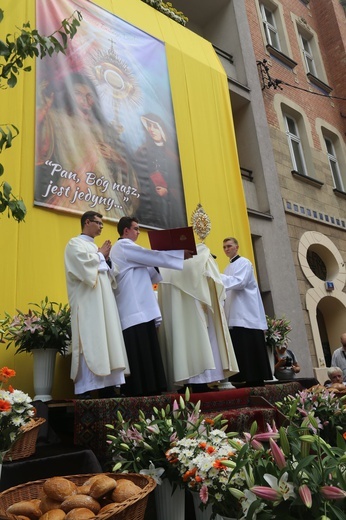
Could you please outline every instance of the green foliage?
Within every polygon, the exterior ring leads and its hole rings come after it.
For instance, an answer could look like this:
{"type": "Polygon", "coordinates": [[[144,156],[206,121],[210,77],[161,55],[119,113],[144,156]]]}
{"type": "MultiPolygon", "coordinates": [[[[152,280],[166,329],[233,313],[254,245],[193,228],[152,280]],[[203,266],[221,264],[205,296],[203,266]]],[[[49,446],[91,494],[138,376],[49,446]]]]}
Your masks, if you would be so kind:
{"type": "MultiPolygon", "coordinates": [[[[36,29],[31,29],[29,22],[23,24],[22,28],[18,28],[19,34],[7,34],[5,41],[0,39],[0,89],[13,88],[17,85],[17,80],[18,76],[22,71],[27,72],[31,71],[31,66],[26,64],[27,59],[50,57],[55,53],[65,53],[68,44],[68,40],[72,40],[76,33],[82,19],[82,15],[79,11],[75,11],[69,18],[63,20],[60,28],[48,36],[40,35],[36,29]]],[[[0,184],[0,214],[8,210],[8,217],[12,216],[16,221],[20,222],[24,220],[27,211],[24,202],[13,195],[11,186],[7,183],[0,184]]],[[[9,123],[0,123],[0,154],[3,150],[11,147],[13,139],[18,136],[19,132],[18,128],[9,123]]],[[[4,17],[4,11],[0,8],[0,24],[4,17]]],[[[0,177],[4,172],[4,167],[0,163],[0,177]]]]}
{"type": "Polygon", "coordinates": [[[49,302],[47,295],[39,304],[34,303],[30,303],[34,308],[24,312],[17,309],[17,315],[13,316],[5,312],[5,318],[0,321],[0,338],[1,342],[8,341],[7,348],[14,342],[16,353],[25,352],[31,352],[36,349],[45,349],[50,348],[57,349],[60,354],[65,354],[70,346],[71,340],[71,320],[70,309],[67,304],[63,305],[55,302],[49,302]]]}
{"type": "Polygon", "coordinates": [[[332,389],[326,389],[323,387],[317,386],[309,390],[304,390],[299,392],[294,396],[290,395],[284,398],[282,402],[277,402],[276,405],[285,416],[292,422],[299,423],[304,420],[304,424],[310,431],[314,433],[318,430],[321,437],[326,441],[332,444],[336,443],[338,430],[342,435],[346,430],[346,410],[343,397],[337,396],[332,389]]]}

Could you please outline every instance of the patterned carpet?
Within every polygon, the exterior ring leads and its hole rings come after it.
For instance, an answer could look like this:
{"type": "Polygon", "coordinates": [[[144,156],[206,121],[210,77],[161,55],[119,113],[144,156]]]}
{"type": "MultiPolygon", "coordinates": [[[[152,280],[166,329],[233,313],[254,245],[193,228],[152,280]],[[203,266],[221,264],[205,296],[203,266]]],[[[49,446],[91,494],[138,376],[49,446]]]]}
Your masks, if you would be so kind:
{"type": "MultiPolygon", "coordinates": [[[[276,410],[273,405],[287,395],[294,394],[303,388],[297,381],[260,387],[236,389],[195,394],[191,394],[191,401],[196,402],[201,399],[201,409],[204,414],[211,417],[221,412],[229,421],[229,431],[248,431],[254,419],[258,422],[259,428],[263,431],[267,422],[271,423],[273,419],[277,419],[276,410]],[[264,397],[269,403],[259,406],[253,406],[250,402],[252,396],[264,397]]],[[[163,396],[82,400],[76,400],[74,406],[74,440],[75,444],[92,449],[101,462],[107,459],[107,447],[106,436],[108,432],[105,424],[115,424],[117,420],[117,412],[120,411],[125,420],[136,419],[140,408],[147,416],[155,405],[159,410],[174,401],[178,394],[168,394],[163,396]]]]}

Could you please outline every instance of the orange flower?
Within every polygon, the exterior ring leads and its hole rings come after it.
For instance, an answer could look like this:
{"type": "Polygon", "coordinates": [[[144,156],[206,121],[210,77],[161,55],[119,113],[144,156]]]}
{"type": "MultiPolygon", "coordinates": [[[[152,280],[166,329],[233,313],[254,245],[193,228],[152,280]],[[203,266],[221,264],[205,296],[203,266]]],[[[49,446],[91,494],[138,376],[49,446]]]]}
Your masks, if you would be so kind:
{"type": "Polygon", "coordinates": [[[346,441],[346,432],[343,433],[343,437],[346,441]]]}
{"type": "Polygon", "coordinates": [[[7,412],[11,410],[11,405],[8,401],[4,400],[0,400],[0,412],[7,412]]]}
{"type": "Polygon", "coordinates": [[[200,442],[199,447],[203,449],[205,449],[207,445],[207,443],[205,442],[200,442]]]}
{"type": "Polygon", "coordinates": [[[183,476],[183,481],[186,482],[190,478],[194,476],[197,470],[197,468],[193,468],[193,469],[186,471],[184,475],[183,476]]]}
{"type": "Polygon", "coordinates": [[[7,382],[8,379],[15,376],[16,374],[16,372],[12,369],[7,368],[9,367],[4,367],[0,369],[0,381],[3,382],[7,382]]]}
{"type": "Polygon", "coordinates": [[[210,454],[214,453],[215,449],[213,446],[208,446],[206,450],[208,454],[210,454]]]}
{"type": "Polygon", "coordinates": [[[205,420],[205,424],[206,423],[210,425],[214,425],[214,420],[210,418],[205,418],[204,422],[205,420]]]}
{"type": "Polygon", "coordinates": [[[14,391],[14,387],[13,389],[12,385],[9,385],[8,387],[8,391],[11,393],[15,392],[14,391]]]}
{"type": "Polygon", "coordinates": [[[213,467],[217,469],[224,469],[227,467],[222,464],[222,460],[217,459],[213,464],[213,467]]]}

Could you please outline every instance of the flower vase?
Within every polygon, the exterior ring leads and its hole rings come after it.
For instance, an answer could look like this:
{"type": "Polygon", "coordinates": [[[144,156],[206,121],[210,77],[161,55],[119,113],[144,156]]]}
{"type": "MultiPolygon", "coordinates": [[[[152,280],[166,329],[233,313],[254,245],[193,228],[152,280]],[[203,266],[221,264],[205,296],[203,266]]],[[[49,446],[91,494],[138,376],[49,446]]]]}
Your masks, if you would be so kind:
{"type": "Polygon", "coordinates": [[[194,505],[195,516],[195,520],[210,520],[210,518],[212,514],[212,505],[210,504],[204,509],[202,510],[198,507],[201,503],[201,501],[198,493],[194,492],[192,492],[193,501],[194,505]]]}
{"type": "Polygon", "coordinates": [[[155,499],[157,520],[184,520],[185,516],[185,490],[180,488],[178,485],[172,495],[173,486],[168,479],[164,478],[161,485],[156,486],[155,491],[155,499]]]}
{"type": "Polygon", "coordinates": [[[8,450],[1,452],[0,453],[0,482],[1,480],[1,476],[2,472],[3,462],[8,450]]]}
{"type": "Polygon", "coordinates": [[[51,392],[54,378],[54,373],[57,350],[48,348],[46,349],[33,349],[34,365],[34,389],[35,393],[34,400],[48,401],[52,400],[51,392]]]}

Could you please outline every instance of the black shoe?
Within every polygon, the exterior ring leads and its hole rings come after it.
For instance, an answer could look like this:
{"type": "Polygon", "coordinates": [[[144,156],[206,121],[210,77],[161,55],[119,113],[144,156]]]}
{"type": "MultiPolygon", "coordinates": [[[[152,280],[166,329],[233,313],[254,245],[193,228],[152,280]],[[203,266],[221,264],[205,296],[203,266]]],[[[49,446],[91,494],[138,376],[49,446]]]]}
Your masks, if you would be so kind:
{"type": "Polygon", "coordinates": [[[117,395],[115,388],[112,386],[108,387],[106,387],[104,388],[98,389],[98,396],[100,399],[107,398],[113,398],[118,397],[118,393],[117,395]]]}
{"type": "Polygon", "coordinates": [[[91,392],[84,392],[84,393],[76,395],[76,397],[77,399],[86,400],[92,399],[92,397],[90,393],[91,392]]]}

